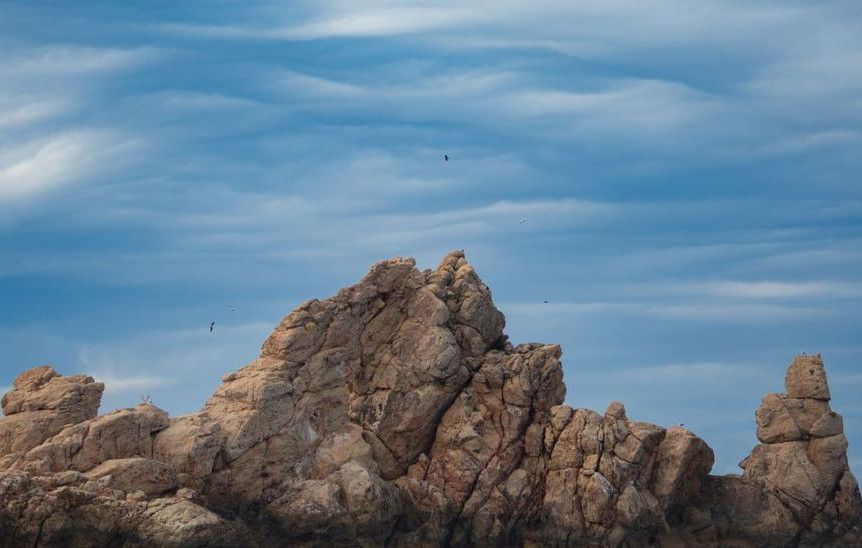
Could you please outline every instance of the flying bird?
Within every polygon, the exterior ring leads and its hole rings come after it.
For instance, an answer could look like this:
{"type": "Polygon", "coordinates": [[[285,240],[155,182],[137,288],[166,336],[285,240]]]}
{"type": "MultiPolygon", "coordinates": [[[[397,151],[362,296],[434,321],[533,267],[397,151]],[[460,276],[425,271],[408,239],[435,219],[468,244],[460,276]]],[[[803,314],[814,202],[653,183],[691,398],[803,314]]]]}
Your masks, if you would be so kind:
{"type": "Polygon", "coordinates": [[[451,158],[447,155],[445,153],[443,157],[446,162],[448,162],[450,159],[451,158]]]}
{"type": "Polygon", "coordinates": [[[548,304],[549,302],[548,300],[544,300],[543,302],[544,304],[548,304]]]}
{"type": "Polygon", "coordinates": [[[226,305],[227,310],[231,312],[235,312],[236,310],[236,308],[234,306],[230,305],[226,305]]]}
{"type": "Polygon", "coordinates": [[[525,218],[521,218],[518,220],[518,224],[523,224],[527,222],[527,219],[525,218]]]}
{"type": "Polygon", "coordinates": [[[209,328],[209,331],[212,332],[215,324],[215,322],[212,322],[209,328]]]}

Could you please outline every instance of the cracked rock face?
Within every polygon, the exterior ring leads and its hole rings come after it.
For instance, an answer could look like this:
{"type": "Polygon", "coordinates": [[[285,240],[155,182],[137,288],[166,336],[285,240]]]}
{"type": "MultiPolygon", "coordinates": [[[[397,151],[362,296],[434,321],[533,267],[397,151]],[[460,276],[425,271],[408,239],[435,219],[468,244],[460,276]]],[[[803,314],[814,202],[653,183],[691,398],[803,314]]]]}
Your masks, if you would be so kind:
{"type": "Polygon", "coordinates": [[[434,270],[419,271],[411,258],[378,262],[361,282],[328,299],[307,301],[286,317],[264,343],[259,359],[230,374],[198,413],[173,418],[149,403],[96,417],[103,386],[84,376],[62,377],[46,366],[23,373],[1,403],[6,417],[0,421],[0,536],[8,546],[356,546],[684,546],[857,545],[862,543],[862,507],[857,483],[848,469],[842,418],[830,409],[827,377],[820,356],[798,356],[788,369],[785,394],[768,394],[756,415],[759,444],[744,462],[742,476],[709,476],[714,454],[703,440],[681,427],[665,428],[628,419],[624,406],[615,402],[603,413],[565,406],[559,345],[510,344],[503,333],[504,317],[494,306],[489,292],[460,252],[453,252],[434,270]]]}

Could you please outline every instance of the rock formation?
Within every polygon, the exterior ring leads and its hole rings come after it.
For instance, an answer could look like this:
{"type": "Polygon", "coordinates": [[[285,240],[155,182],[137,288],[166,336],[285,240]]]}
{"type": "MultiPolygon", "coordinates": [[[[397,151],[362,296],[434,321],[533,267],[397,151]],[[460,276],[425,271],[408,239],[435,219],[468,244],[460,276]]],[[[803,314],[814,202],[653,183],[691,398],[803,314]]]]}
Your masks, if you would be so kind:
{"type": "Polygon", "coordinates": [[[0,468],[5,468],[32,449],[63,430],[67,426],[91,419],[96,416],[104,387],[103,383],[97,383],[91,378],[82,375],[63,377],[47,366],[40,366],[23,373],[14,380],[13,389],[4,395],[0,403],[6,418],[0,421],[0,468]]]}
{"type": "Polygon", "coordinates": [[[412,258],[378,262],[361,282],[324,301],[310,300],[286,317],[264,343],[260,357],[227,377],[199,413],[173,418],[149,403],[95,417],[103,386],[84,376],[62,377],[46,366],[23,373],[1,403],[7,417],[0,422],[0,536],[8,546],[566,546],[684,546],[859,545],[862,541],[862,507],[858,485],[848,469],[841,416],[831,411],[825,372],[819,356],[798,356],[787,371],[786,394],[766,396],[756,416],[759,444],[742,463],[742,476],[709,476],[714,454],[704,441],[682,427],[665,428],[628,419],[623,405],[614,402],[603,414],[565,406],[559,345],[511,344],[503,333],[504,318],[461,252],[453,252],[434,271],[417,271],[412,258]]]}

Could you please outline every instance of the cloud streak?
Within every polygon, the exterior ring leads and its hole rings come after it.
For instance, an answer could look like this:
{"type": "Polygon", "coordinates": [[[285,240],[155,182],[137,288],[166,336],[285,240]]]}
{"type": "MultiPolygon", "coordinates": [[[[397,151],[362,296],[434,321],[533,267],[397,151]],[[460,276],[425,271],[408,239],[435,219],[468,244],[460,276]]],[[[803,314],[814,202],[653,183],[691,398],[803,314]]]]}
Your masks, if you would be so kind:
{"type": "Polygon", "coordinates": [[[137,145],[134,141],[109,132],[86,130],[54,135],[48,138],[35,140],[0,154],[0,202],[29,198],[64,186],[83,182],[89,178],[98,178],[113,169],[119,169],[133,152],[137,145]]]}
{"type": "Polygon", "coordinates": [[[668,304],[666,300],[654,302],[590,302],[576,303],[570,302],[538,303],[504,303],[500,306],[512,314],[543,315],[569,315],[584,317],[595,315],[612,315],[643,316],[676,320],[686,320],[708,322],[726,322],[748,324],[766,324],[795,321],[827,316],[831,313],[828,309],[804,306],[736,303],[690,303],[668,304]]]}

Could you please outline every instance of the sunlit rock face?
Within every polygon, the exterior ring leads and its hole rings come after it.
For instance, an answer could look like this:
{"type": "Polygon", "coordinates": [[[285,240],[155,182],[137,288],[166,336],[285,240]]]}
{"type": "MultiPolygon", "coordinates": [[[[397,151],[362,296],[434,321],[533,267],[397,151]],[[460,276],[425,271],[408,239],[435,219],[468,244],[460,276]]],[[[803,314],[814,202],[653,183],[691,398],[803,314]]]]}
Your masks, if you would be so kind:
{"type": "Polygon", "coordinates": [[[324,301],[307,301],[284,319],[263,344],[260,358],[230,374],[198,413],[172,418],[150,403],[96,417],[103,386],[87,376],[62,377],[46,366],[22,373],[2,402],[5,418],[0,421],[0,537],[6,546],[645,546],[860,545],[862,505],[857,484],[848,468],[842,418],[830,409],[827,377],[820,356],[798,356],[788,368],[785,394],[768,394],[756,414],[759,444],[742,464],[742,476],[709,476],[714,454],[705,442],[682,427],[665,428],[629,419],[622,404],[614,403],[603,413],[565,406],[559,345],[510,344],[503,333],[504,317],[495,307],[489,291],[460,252],[452,252],[434,270],[418,271],[412,259],[393,259],[376,264],[361,282],[324,301]]]}

